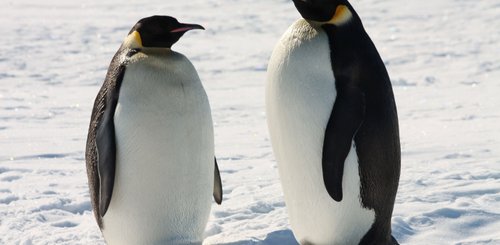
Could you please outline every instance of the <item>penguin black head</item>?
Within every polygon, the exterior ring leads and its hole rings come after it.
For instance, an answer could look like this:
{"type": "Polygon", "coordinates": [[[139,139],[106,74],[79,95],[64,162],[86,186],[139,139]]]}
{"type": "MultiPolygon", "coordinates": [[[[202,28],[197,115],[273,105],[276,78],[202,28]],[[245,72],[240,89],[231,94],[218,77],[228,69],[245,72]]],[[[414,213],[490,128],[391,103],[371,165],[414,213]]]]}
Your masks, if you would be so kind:
{"type": "Polygon", "coordinates": [[[195,29],[205,29],[201,25],[180,23],[175,18],[168,16],[153,16],[145,18],[138,21],[130,31],[128,36],[125,41],[125,45],[131,48],[171,48],[187,31],[195,29]]]}
{"type": "Polygon", "coordinates": [[[338,26],[346,23],[351,20],[353,16],[352,12],[352,8],[347,0],[293,0],[294,3],[297,9],[303,18],[309,21],[317,22],[323,24],[332,24],[338,26]]]}

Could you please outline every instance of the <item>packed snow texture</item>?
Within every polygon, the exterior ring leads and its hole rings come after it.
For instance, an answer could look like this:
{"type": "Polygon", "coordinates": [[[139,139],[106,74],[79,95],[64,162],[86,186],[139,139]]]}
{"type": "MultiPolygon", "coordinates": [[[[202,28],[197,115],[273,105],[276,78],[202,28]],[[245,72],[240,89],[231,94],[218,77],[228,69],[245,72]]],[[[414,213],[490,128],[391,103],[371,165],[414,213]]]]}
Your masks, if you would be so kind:
{"type": "MultiPolygon", "coordinates": [[[[0,244],[105,244],[93,217],[89,198],[84,160],[85,141],[93,101],[103,80],[110,60],[131,27],[140,18],[156,14],[175,16],[182,22],[203,24],[207,30],[189,32],[174,46],[175,50],[184,54],[194,63],[206,88],[212,107],[215,126],[215,144],[224,187],[224,201],[222,206],[213,205],[211,217],[207,227],[205,244],[296,244],[289,225],[278,174],[268,135],[264,105],[264,90],[267,62],[275,43],[287,28],[299,15],[290,0],[260,0],[122,1],[4,0],[0,9],[0,26],[3,34],[0,43],[0,244]]],[[[402,148],[402,174],[392,222],[394,236],[403,244],[500,244],[500,95],[500,0],[435,0],[430,2],[389,0],[351,0],[386,64],[392,79],[399,112],[402,148]]]]}

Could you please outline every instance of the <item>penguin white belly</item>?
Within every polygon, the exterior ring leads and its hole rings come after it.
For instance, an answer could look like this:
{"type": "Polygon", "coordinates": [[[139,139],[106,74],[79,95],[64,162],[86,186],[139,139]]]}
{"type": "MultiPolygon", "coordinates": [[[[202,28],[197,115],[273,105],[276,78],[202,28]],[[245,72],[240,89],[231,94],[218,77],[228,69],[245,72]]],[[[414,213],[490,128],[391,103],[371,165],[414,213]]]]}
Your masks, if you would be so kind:
{"type": "Polygon", "coordinates": [[[117,159],[114,189],[109,209],[103,219],[103,233],[109,244],[201,244],[205,227],[210,213],[214,173],[214,150],[212,122],[208,99],[197,74],[191,63],[182,55],[172,52],[153,55],[127,66],[124,78],[120,90],[120,95],[116,111],[114,116],[117,146],[117,159]]]}
{"type": "Polygon", "coordinates": [[[322,163],[322,155],[324,135],[336,96],[335,81],[331,66],[330,51],[327,35],[321,30],[312,28],[305,20],[299,20],[291,26],[274,49],[268,68],[268,78],[266,92],[266,104],[268,123],[272,144],[278,164],[284,195],[292,229],[297,240],[303,244],[357,244],[371,227],[375,219],[375,211],[364,208],[361,203],[358,161],[354,143],[346,160],[343,177],[343,198],[341,202],[335,202],[329,195],[323,182],[322,163]]]}

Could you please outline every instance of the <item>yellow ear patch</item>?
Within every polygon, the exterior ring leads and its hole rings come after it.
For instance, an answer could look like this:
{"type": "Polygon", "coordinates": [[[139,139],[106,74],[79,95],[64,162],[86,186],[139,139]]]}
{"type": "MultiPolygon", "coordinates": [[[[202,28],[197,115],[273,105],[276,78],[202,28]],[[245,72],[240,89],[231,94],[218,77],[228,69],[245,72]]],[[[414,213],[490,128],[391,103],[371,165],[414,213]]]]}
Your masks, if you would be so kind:
{"type": "Polygon", "coordinates": [[[341,5],[337,6],[335,13],[333,17],[328,23],[336,25],[341,25],[346,23],[352,19],[352,14],[348,7],[344,5],[341,5]]]}
{"type": "Polygon", "coordinates": [[[134,31],[125,38],[124,43],[125,46],[131,48],[142,48],[142,40],[139,32],[135,31],[134,31]]]}
{"type": "Polygon", "coordinates": [[[135,31],[132,34],[135,42],[139,45],[142,46],[142,40],[140,35],[139,32],[135,31]]]}

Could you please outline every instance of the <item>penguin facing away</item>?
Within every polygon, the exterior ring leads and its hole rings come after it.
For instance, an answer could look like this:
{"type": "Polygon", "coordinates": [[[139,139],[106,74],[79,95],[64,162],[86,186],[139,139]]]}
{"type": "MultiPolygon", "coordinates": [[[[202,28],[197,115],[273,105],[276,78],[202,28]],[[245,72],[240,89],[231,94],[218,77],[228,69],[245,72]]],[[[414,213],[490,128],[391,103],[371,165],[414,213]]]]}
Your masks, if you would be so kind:
{"type": "Polygon", "coordinates": [[[266,108],[272,146],[277,162],[291,225],[296,239],[302,244],[398,244],[391,234],[391,218],[400,176],[400,147],[397,111],[389,76],[377,50],[363,27],[359,17],[351,5],[345,0],[292,0],[303,19],[296,21],[283,35],[274,50],[269,63],[266,90],[266,108]]]}
{"type": "Polygon", "coordinates": [[[214,140],[212,119],[207,96],[194,67],[185,56],[170,49],[187,31],[204,28],[200,25],[179,23],[175,18],[167,16],[152,16],[141,20],[134,26],[113,58],[103,85],[96,98],[89,128],[86,151],[86,161],[91,200],[96,220],[108,244],[201,244],[210,211],[212,194],[218,204],[222,202],[222,187],[218,167],[214,155],[214,140]]]}

